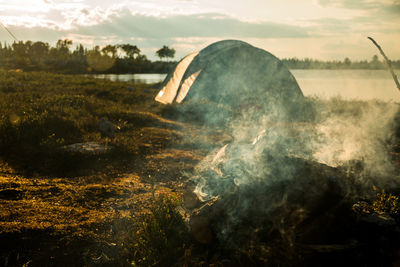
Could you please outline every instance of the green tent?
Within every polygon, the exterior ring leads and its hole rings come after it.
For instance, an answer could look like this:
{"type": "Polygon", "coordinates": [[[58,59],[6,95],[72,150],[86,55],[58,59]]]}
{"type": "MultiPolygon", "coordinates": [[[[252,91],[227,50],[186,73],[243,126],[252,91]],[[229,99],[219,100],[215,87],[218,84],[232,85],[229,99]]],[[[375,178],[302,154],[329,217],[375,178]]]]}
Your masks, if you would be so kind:
{"type": "Polygon", "coordinates": [[[283,63],[277,58],[268,52],[241,41],[235,40],[225,40],[212,44],[198,52],[192,53],[183,58],[161,84],[161,89],[155,98],[156,101],[166,104],[179,103],[186,101],[202,102],[206,101],[218,104],[229,105],[234,109],[247,110],[251,109],[264,114],[269,114],[276,120],[292,120],[309,114],[308,108],[301,90],[294,77],[283,63]]]}

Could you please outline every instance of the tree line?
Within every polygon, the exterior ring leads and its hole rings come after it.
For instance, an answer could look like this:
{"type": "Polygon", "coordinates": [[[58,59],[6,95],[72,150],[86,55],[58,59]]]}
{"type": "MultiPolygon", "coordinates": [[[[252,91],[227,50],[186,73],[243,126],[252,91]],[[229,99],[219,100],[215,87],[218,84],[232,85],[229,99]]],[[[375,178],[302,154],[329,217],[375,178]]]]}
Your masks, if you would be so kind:
{"type": "MultiPolygon", "coordinates": [[[[338,60],[328,61],[324,61],[307,58],[303,59],[291,58],[286,59],[282,59],[284,64],[291,69],[375,69],[373,70],[382,69],[387,69],[386,63],[380,60],[377,55],[373,55],[371,60],[352,61],[347,57],[342,61],[338,60]]],[[[400,69],[400,60],[391,61],[392,67],[396,69],[400,69]]]]}
{"type": "MultiPolygon", "coordinates": [[[[77,73],[81,74],[90,73],[168,73],[176,63],[173,59],[175,55],[175,50],[165,45],[160,49],[156,51],[156,55],[161,59],[156,61],[150,61],[141,51],[136,45],[129,44],[107,45],[103,47],[97,46],[90,49],[86,48],[80,43],[72,50],[73,41],[66,39],[62,40],[58,40],[55,46],[51,46],[44,42],[20,41],[9,44],[5,43],[0,45],[0,68],[9,69],[21,69],[25,71],[46,71],[64,73],[77,73]]],[[[341,61],[324,61],[307,58],[303,59],[293,58],[288,58],[282,59],[283,63],[290,69],[382,69],[386,68],[385,63],[379,60],[378,56],[374,55],[371,60],[351,61],[348,57],[341,61]]],[[[400,60],[392,61],[393,68],[400,69],[400,60]]]]}
{"type": "Polygon", "coordinates": [[[97,45],[91,49],[85,48],[82,44],[78,44],[74,49],[71,49],[73,42],[67,39],[62,40],[58,40],[54,47],[44,42],[20,41],[9,44],[5,43],[0,45],[0,67],[6,69],[21,69],[25,71],[46,71],[64,73],[77,73],[81,74],[90,73],[168,73],[175,63],[169,60],[164,61],[163,59],[173,59],[175,55],[175,49],[164,46],[155,53],[161,60],[151,62],[145,55],[141,54],[141,50],[135,45],[130,44],[108,45],[101,48],[97,45]]]}

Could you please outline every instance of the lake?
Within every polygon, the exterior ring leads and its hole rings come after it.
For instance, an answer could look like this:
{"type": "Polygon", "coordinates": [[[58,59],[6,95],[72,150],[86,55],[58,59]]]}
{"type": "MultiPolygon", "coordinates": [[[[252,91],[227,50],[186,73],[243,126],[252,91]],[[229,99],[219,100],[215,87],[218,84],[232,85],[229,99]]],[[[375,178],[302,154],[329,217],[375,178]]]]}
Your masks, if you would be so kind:
{"type": "Polygon", "coordinates": [[[95,74],[91,75],[85,75],[88,76],[103,79],[108,79],[114,81],[120,81],[131,82],[139,84],[151,84],[160,82],[164,80],[166,76],[166,74],[95,74]]]}
{"type": "MultiPolygon", "coordinates": [[[[323,98],[340,97],[347,100],[354,99],[368,100],[373,99],[377,99],[385,101],[391,101],[400,102],[400,91],[397,89],[393,79],[389,71],[385,70],[291,70],[299,84],[305,96],[314,96],[323,98]]],[[[398,75],[399,71],[395,70],[396,74],[398,75]]]]}
{"type": "MultiPolygon", "coordinates": [[[[309,96],[313,96],[323,98],[340,97],[347,100],[356,99],[366,100],[375,99],[386,101],[391,101],[400,102],[400,92],[396,87],[394,82],[388,70],[291,70],[302,90],[304,95],[309,96]]],[[[127,81],[135,83],[144,83],[148,84],[160,82],[166,77],[166,74],[122,74],[118,75],[112,74],[107,74],[103,75],[92,75],[97,78],[109,79],[116,81],[127,81]]],[[[395,70],[396,74],[399,75],[399,70],[395,70]]]]}

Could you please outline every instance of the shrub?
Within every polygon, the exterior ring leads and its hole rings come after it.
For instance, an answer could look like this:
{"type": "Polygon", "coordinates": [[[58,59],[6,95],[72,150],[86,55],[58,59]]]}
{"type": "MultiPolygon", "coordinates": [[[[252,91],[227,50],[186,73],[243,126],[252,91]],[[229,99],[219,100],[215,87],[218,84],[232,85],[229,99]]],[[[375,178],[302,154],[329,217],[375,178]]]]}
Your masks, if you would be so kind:
{"type": "Polygon", "coordinates": [[[376,197],[373,201],[372,203],[372,207],[373,211],[378,212],[386,212],[393,216],[398,216],[400,212],[400,204],[399,197],[390,193],[385,192],[383,188],[380,192],[376,186],[372,187],[376,193],[376,197]]]}
{"type": "Polygon", "coordinates": [[[376,193],[374,198],[369,202],[362,202],[362,208],[363,212],[370,213],[385,213],[391,216],[396,220],[400,220],[400,199],[397,195],[390,193],[386,192],[385,189],[379,189],[375,186],[373,186],[373,189],[376,193]]]}
{"type": "Polygon", "coordinates": [[[189,245],[189,234],[187,228],[181,215],[177,212],[176,207],[178,206],[179,202],[176,197],[163,197],[157,200],[151,209],[150,215],[141,222],[134,238],[134,245],[135,249],[134,253],[133,262],[133,266],[149,266],[153,265],[162,266],[169,266],[178,261],[179,258],[183,256],[186,249],[189,245]]]}

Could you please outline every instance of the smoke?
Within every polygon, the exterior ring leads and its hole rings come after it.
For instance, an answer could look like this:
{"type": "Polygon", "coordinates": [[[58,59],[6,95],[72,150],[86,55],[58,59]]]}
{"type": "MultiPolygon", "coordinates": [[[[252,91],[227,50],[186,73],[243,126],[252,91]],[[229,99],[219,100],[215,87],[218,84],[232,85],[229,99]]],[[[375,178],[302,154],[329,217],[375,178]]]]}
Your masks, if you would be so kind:
{"type": "Polygon", "coordinates": [[[399,108],[398,104],[388,102],[372,101],[345,101],[335,98],[328,101],[314,100],[319,105],[318,112],[320,115],[319,121],[315,126],[318,136],[317,140],[312,140],[313,144],[313,157],[318,161],[334,167],[345,165],[352,162],[358,162],[363,165],[363,169],[358,174],[361,180],[368,176],[374,182],[384,186],[384,181],[380,181],[379,178],[386,177],[394,175],[394,167],[391,161],[390,155],[390,151],[393,139],[395,136],[395,123],[399,108]]]}
{"type": "MultiPolygon", "coordinates": [[[[343,198],[352,203],[369,195],[373,184],[381,188],[399,187],[400,182],[391,158],[390,153],[395,136],[395,120],[399,110],[398,104],[378,101],[345,101],[339,98],[324,100],[314,98],[306,100],[315,113],[306,120],[300,121],[277,121],[275,114],[286,112],[282,106],[268,103],[271,113],[258,112],[252,108],[245,110],[239,115],[227,117],[223,128],[232,136],[232,141],[215,149],[198,165],[195,173],[190,182],[193,186],[193,191],[202,202],[216,201],[223,211],[215,227],[216,235],[227,246],[235,246],[241,242],[232,239],[239,228],[257,229],[269,227],[290,227],[281,225],[281,221],[295,220],[297,225],[310,216],[318,217],[318,213],[324,214],[331,209],[332,214],[337,213],[339,203],[344,203],[343,198]]],[[[218,114],[214,111],[209,113],[203,111],[204,121],[215,121],[218,114]]],[[[320,221],[318,227],[334,224],[334,221],[326,221],[322,226],[320,221]]]]}
{"type": "MultiPolygon", "coordinates": [[[[223,164],[224,170],[235,176],[234,180],[238,183],[250,183],[255,179],[266,179],[258,173],[261,168],[264,173],[265,168],[255,165],[258,159],[268,154],[275,158],[283,156],[298,157],[303,159],[325,164],[332,167],[348,166],[357,164],[362,167],[356,175],[362,182],[373,182],[383,186],[386,178],[394,175],[395,170],[390,155],[390,150],[395,134],[395,121],[399,108],[398,104],[388,102],[372,101],[346,101],[339,98],[324,100],[314,98],[308,100],[313,107],[316,116],[308,121],[298,122],[277,122],[274,115],[284,112],[280,106],[269,107],[273,112],[269,114],[259,113],[253,109],[245,110],[240,116],[227,118],[223,126],[232,138],[232,142],[213,151],[199,164],[198,170],[213,169],[221,172],[216,166],[223,164]],[[236,159],[241,160],[238,167],[233,163],[236,159]],[[250,175],[242,175],[245,170],[250,175]]],[[[205,121],[220,121],[219,116],[224,113],[212,111],[208,113],[202,112],[205,121]]]]}

